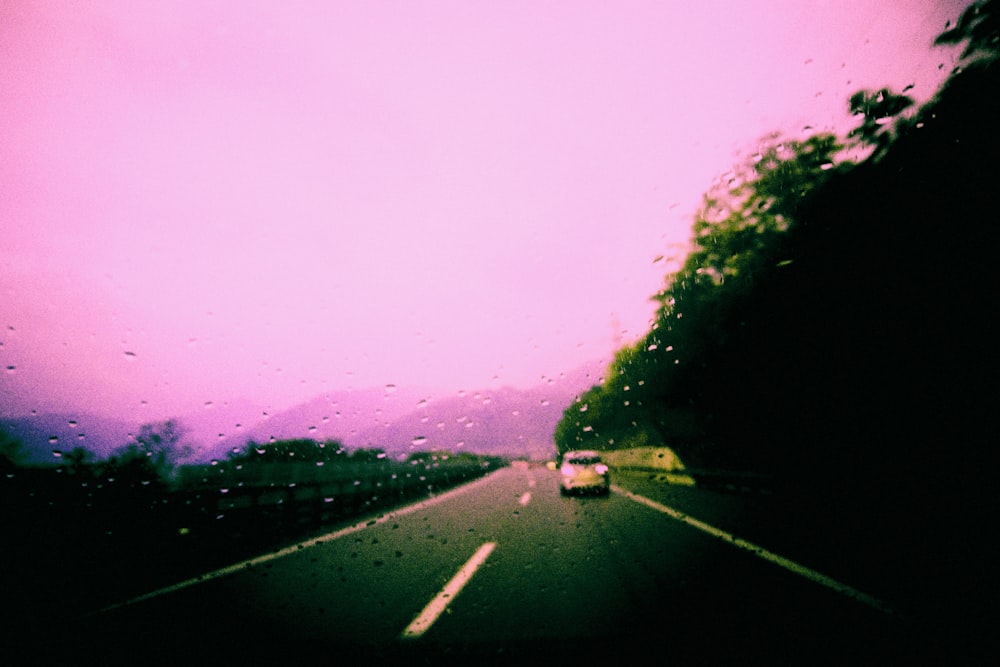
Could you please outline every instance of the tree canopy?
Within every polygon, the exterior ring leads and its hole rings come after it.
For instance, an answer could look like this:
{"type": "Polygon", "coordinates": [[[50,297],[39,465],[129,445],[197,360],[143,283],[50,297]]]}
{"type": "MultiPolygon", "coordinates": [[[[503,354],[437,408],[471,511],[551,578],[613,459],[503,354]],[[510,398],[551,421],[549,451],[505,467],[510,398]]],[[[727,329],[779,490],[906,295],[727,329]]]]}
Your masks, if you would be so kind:
{"type": "Polygon", "coordinates": [[[845,104],[859,125],[843,139],[822,133],[799,140],[765,136],[756,152],[718,180],[706,195],[692,225],[691,251],[680,269],[665,278],[654,323],[642,339],[618,351],[602,382],[568,405],[554,435],[560,452],[582,446],[609,449],[640,445],[671,446],[687,465],[761,470],[788,477],[836,476],[839,465],[863,471],[870,481],[916,478],[915,468],[946,441],[956,461],[973,460],[976,416],[997,394],[972,389],[971,377],[992,388],[987,364],[996,327],[987,316],[997,285],[991,254],[996,245],[994,168],[1000,110],[996,56],[999,44],[995,2],[973,4],[938,43],[966,44],[964,60],[934,99],[914,111],[911,99],[888,88],[854,93],[845,104]]]}

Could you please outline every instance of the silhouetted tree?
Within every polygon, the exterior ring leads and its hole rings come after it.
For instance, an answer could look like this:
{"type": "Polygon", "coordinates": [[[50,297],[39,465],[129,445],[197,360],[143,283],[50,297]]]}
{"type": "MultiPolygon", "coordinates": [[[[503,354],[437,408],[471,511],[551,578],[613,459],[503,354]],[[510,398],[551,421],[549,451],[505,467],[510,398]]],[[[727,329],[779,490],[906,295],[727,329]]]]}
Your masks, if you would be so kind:
{"type": "Polygon", "coordinates": [[[373,462],[385,459],[386,458],[386,454],[384,450],[379,448],[372,448],[358,448],[352,451],[350,455],[350,460],[353,462],[373,462]]]}
{"type": "Polygon", "coordinates": [[[277,440],[273,442],[261,444],[250,440],[242,451],[236,450],[230,453],[229,460],[233,463],[264,463],[329,462],[344,458],[345,449],[338,440],[329,440],[322,442],[306,438],[301,439],[277,440]]]}
{"type": "Polygon", "coordinates": [[[91,467],[94,461],[94,456],[91,451],[83,447],[78,446],[63,455],[63,459],[67,473],[78,477],[88,475],[91,471],[91,467]]]}
{"type": "Polygon", "coordinates": [[[848,133],[848,137],[857,138],[861,143],[873,147],[876,158],[884,151],[894,137],[892,128],[899,115],[914,104],[913,99],[907,96],[896,94],[886,87],[874,92],[865,90],[854,93],[849,100],[849,109],[852,114],[861,118],[861,125],[848,133]]]}
{"type": "Polygon", "coordinates": [[[0,471],[6,471],[17,467],[21,462],[23,455],[23,443],[19,440],[9,435],[4,429],[0,428],[0,471]]]}
{"type": "Polygon", "coordinates": [[[183,432],[177,422],[171,419],[163,422],[143,424],[134,437],[134,441],[118,449],[103,465],[103,473],[106,478],[115,480],[121,485],[134,487],[165,483],[171,480],[179,462],[192,454],[192,447],[183,443],[183,432]]]}
{"type": "Polygon", "coordinates": [[[786,236],[814,192],[835,174],[848,170],[851,164],[841,157],[842,146],[832,135],[822,134],[799,141],[770,136],[758,151],[719,180],[707,195],[693,223],[692,249],[682,267],[666,279],[666,287],[655,298],[661,303],[651,331],[641,341],[616,353],[603,385],[592,388],[566,410],[555,434],[558,451],[582,447],[605,449],[638,446],[676,445],[679,439],[692,445],[705,441],[717,412],[717,383],[725,381],[720,354],[739,334],[739,323],[750,303],[748,297],[792,263],[786,236]]]}
{"type": "Polygon", "coordinates": [[[163,479],[169,479],[180,461],[190,456],[193,450],[190,445],[183,443],[183,431],[175,420],[170,419],[163,422],[145,424],[141,426],[139,433],[135,437],[135,445],[140,453],[144,454],[163,479]]]}
{"type": "Polygon", "coordinates": [[[936,45],[956,45],[966,43],[961,56],[965,64],[994,62],[1000,52],[1000,13],[994,0],[986,0],[973,3],[964,11],[955,25],[937,37],[935,41],[936,45]]]}

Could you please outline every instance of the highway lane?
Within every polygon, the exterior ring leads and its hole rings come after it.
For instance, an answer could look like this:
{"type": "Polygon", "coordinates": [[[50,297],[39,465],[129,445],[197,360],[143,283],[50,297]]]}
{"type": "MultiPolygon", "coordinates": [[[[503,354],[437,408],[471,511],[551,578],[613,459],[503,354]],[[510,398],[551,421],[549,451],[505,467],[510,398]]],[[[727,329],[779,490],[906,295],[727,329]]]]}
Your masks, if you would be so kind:
{"type": "Polygon", "coordinates": [[[592,657],[607,654],[645,656],[651,651],[710,663],[755,658],[788,663],[866,662],[911,651],[913,638],[906,623],[670,517],[624,494],[628,490],[656,502],[670,502],[706,522],[738,528],[746,500],[649,482],[647,475],[620,475],[621,491],[606,497],[563,498],[559,495],[556,474],[543,468],[507,468],[427,502],[395,511],[334,533],[332,539],[237,567],[235,571],[75,620],[71,631],[43,645],[35,643],[24,657],[45,663],[52,650],[68,653],[74,663],[199,662],[254,663],[278,657],[284,660],[313,654],[389,659],[404,657],[416,664],[436,664],[445,659],[511,662],[592,657]],[[494,545],[462,588],[418,638],[404,638],[404,631],[485,543],[494,545]]]}

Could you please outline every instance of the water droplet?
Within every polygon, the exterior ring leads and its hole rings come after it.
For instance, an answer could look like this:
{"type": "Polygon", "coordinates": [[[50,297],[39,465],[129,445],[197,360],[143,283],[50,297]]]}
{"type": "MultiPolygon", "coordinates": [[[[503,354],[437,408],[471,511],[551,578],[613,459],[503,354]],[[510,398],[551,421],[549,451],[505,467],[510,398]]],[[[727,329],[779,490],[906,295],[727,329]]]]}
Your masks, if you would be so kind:
{"type": "Polygon", "coordinates": [[[16,366],[12,365],[8,365],[7,367],[6,365],[6,372],[10,374],[13,374],[16,370],[16,366]]]}
{"type": "Polygon", "coordinates": [[[58,441],[58,437],[56,436],[50,436],[48,439],[49,444],[56,444],[58,441]]]}
{"type": "Polygon", "coordinates": [[[54,458],[60,458],[64,455],[63,454],[61,450],[54,450],[53,449],[52,454],[54,458]]]}
{"type": "Polygon", "coordinates": [[[131,361],[135,359],[137,355],[133,352],[131,351],[127,351],[123,353],[127,360],[131,361]]]}
{"type": "Polygon", "coordinates": [[[413,438],[411,442],[412,446],[424,446],[427,442],[427,438],[423,436],[418,436],[413,438]]]}

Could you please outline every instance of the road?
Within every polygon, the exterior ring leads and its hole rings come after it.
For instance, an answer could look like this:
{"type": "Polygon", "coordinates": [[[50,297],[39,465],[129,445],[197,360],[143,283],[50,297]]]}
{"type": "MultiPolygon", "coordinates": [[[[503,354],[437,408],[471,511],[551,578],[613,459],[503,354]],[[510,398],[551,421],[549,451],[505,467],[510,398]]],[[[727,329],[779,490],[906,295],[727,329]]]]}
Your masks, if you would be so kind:
{"type": "Polygon", "coordinates": [[[87,615],[51,642],[33,643],[23,658],[48,664],[56,650],[72,664],[202,663],[247,664],[304,659],[311,655],[360,657],[375,662],[405,657],[408,664],[441,664],[442,660],[529,664],[540,661],[558,665],[573,658],[681,656],[705,665],[764,658],[771,664],[866,663],[913,650],[914,629],[880,594],[876,580],[868,581],[839,554],[824,561],[821,548],[785,555],[753,516],[754,502],[744,497],[664,484],[645,474],[619,474],[609,497],[560,497],[556,473],[542,467],[506,468],[432,499],[332,530],[326,537],[217,572],[87,615]],[[452,588],[435,609],[420,617],[451,581],[452,588]]]}

